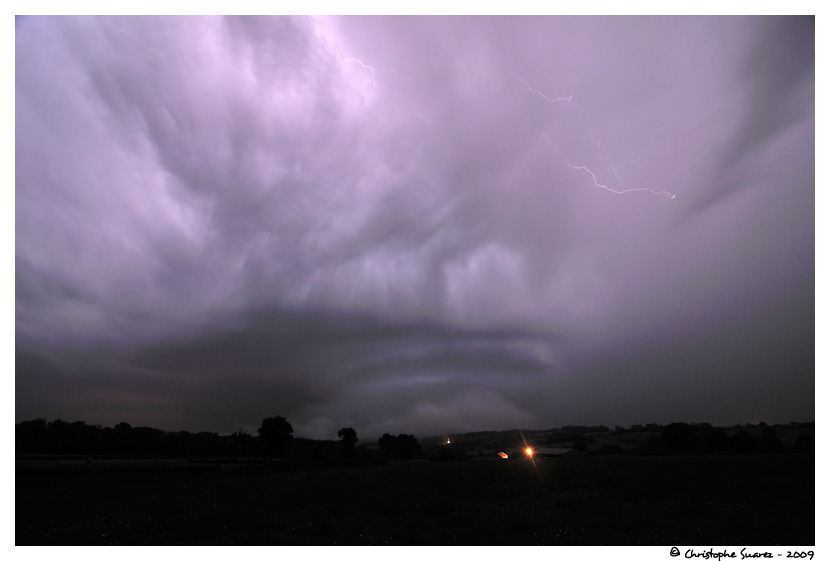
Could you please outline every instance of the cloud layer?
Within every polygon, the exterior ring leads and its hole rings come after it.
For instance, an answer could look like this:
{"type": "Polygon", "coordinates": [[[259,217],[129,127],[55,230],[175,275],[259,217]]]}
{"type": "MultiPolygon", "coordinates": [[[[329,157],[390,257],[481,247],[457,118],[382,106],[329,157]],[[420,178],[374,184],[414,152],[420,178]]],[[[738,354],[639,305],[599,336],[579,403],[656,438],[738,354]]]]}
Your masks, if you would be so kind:
{"type": "Polygon", "coordinates": [[[33,18],[16,22],[16,418],[43,416],[226,432],[278,413],[289,418],[301,436],[333,437],[340,426],[352,425],[362,434],[405,431],[426,434],[495,428],[688,420],[719,422],[782,421],[814,418],[814,19],[764,17],[403,17],[33,18]]]}

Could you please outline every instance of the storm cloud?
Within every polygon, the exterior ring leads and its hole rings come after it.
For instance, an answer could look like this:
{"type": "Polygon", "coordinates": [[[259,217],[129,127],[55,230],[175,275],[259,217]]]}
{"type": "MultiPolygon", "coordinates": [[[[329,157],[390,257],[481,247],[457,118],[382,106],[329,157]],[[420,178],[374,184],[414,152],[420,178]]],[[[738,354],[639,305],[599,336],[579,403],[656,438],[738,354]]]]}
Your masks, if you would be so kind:
{"type": "Polygon", "coordinates": [[[256,427],[265,416],[284,415],[300,436],[333,438],[341,426],[354,426],[362,437],[405,431],[422,436],[472,430],[677,421],[740,422],[814,419],[814,193],[814,20],[810,17],[625,17],[26,17],[15,21],[15,169],[16,419],[42,417],[225,432],[256,427]]]}

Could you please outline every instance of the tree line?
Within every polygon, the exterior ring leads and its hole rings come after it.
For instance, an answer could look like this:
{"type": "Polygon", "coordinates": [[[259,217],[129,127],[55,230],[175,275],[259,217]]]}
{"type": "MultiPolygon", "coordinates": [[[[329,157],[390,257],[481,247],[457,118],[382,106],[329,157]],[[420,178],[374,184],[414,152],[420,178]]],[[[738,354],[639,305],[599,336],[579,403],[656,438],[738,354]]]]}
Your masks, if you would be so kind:
{"type": "Polygon", "coordinates": [[[43,454],[88,456],[245,457],[280,458],[296,457],[319,460],[370,458],[411,459],[419,456],[421,449],[419,441],[412,434],[384,435],[378,440],[378,449],[370,449],[360,444],[357,432],[353,427],[343,427],[337,431],[338,442],[294,438],[292,424],[282,416],[264,418],[255,436],[242,429],[227,436],[213,432],[166,431],[146,426],[132,426],[124,421],[110,428],[88,424],[82,421],[68,422],[61,419],[53,420],[37,419],[16,423],[15,448],[17,454],[43,454]]]}
{"type": "MultiPolygon", "coordinates": [[[[283,416],[263,418],[255,436],[242,429],[224,437],[214,432],[165,431],[145,426],[134,427],[124,421],[109,428],[77,421],[35,419],[16,424],[15,446],[16,454],[95,456],[285,458],[322,461],[335,460],[383,459],[407,460],[428,457],[441,460],[464,459],[477,450],[480,458],[484,448],[503,449],[517,446],[528,435],[518,431],[506,431],[502,433],[469,433],[464,444],[448,446],[428,444],[426,451],[413,434],[384,434],[378,439],[376,448],[361,444],[356,429],[344,426],[336,432],[337,440],[314,440],[294,437],[292,425],[283,416]]],[[[727,453],[770,452],[814,449],[814,439],[808,431],[801,432],[792,444],[784,444],[775,427],[762,423],[734,428],[729,432],[706,423],[672,423],[668,425],[632,425],[631,429],[616,428],[612,431],[604,426],[591,427],[569,426],[551,430],[540,445],[562,445],[591,454],[611,454],[624,452],[618,444],[602,443],[602,435],[631,433],[636,453],[727,453]],[[643,439],[640,431],[650,431],[650,435],[643,439]]],[[[808,429],[810,424],[789,423],[788,429],[808,429]]]]}

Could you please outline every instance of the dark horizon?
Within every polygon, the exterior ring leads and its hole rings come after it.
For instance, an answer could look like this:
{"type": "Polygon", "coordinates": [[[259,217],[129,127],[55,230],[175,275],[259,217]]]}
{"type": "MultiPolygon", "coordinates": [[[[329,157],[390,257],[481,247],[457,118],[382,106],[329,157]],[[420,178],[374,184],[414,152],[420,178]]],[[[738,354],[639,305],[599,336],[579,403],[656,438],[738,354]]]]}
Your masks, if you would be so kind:
{"type": "MultiPolygon", "coordinates": [[[[712,423],[702,420],[676,420],[668,422],[649,422],[635,423],[628,425],[597,423],[585,424],[571,424],[530,428],[526,427],[517,427],[498,429],[485,428],[462,432],[444,432],[432,434],[413,434],[418,440],[429,440],[437,438],[444,438],[481,433],[535,433],[573,428],[597,428],[604,427],[610,432],[615,432],[621,429],[625,431],[657,431],[674,424],[707,425],[714,429],[733,429],[766,427],[788,427],[815,424],[815,419],[794,419],[784,422],[768,422],[764,421],[736,423],[712,423]]],[[[123,422],[134,428],[159,430],[166,433],[187,432],[194,434],[205,432],[215,434],[221,437],[226,437],[242,431],[252,436],[257,436],[257,426],[238,427],[231,431],[210,431],[198,429],[169,428],[135,424],[125,421],[109,424],[94,423],[81,419],[49,418],[42,416],[16,421],[16,425],[38,421],[72,423],[82,423],[90,427],[105,429],[112,429],[123,422]]],[[[364,434],[356,427],[349,427],[356,430],[360,444],[373,446],[383,434],[394,434],[395,430],[376,434],[364,434]]],[[[312,437],[302,434],[293,433],[295,439],[327,441],[338,441],[337,430],[330,436],[312,437]]],[[[413,431],[404,431],[405,435],[413,431]]]]}
{"type": "Polygon", "coordinates": [[[78,421],[35,419],[17,423],[15,429],[15,450],[17,459],[52,459],[85,457],[89,459],[156,457],[216,457],[231,461],[235,458],[270,457],[268,443],[276,437],[280,443],[278,457],[289,459],[329,461],[339,458],[345,461],[376,458],[378,448],[389,456],[397,441],[407,460],[416,458],[436,460],[486,459],[483,447],[517,450],[520,458],[528,447],[571,449],[594,455],[625,454],[672,454],[679,453],[708,454],[814,452],[815,421],[769,424],[764,422],[723,427],[706,422],[684,422],[635,424],[630,426],[570,425],[540,429],[515,429],[434,435],[397,434],[363,435],[353,427],[341,427],[334,438],[313,439],[295,434],[291,422],[280,415],[263,419],[256,431],[241,429],[228,434],[202,431],[167,431],[157,427],[133,426],[126,422],[105,426],[78,421]]]}
{"type": "Polygon", "coordinates": [[[15,422],[41,418],[228,434],[243,427],[253,434],[263,417],[281,415],[292,421],[297,437],[334,439],[339,427],[352,426],[361,434],[410,433],[426,436],[515,428],[693,422],[723,426],[815,420],[815,22],[813,16],[267,17],[31,17],[15,20],[15,422]]]}

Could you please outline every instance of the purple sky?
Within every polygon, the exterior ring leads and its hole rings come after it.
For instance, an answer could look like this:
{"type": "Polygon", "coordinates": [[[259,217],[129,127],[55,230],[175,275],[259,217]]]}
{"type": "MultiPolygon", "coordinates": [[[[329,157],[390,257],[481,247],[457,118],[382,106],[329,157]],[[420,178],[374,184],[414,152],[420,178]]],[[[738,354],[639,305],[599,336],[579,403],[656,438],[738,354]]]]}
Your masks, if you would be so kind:
{"type": "Polygon", "coordinates": [[[115,18],[27,17],[15,21],[15,420],[39,417],[227,433],[277,414],[290,419],[298,436],[333,439],[341,426],[354,426],[363,439],[403,431],[421,436],[476,430],[681,421],[724,424],[815,419],[814,18],[812,17],[575,17],[115,18]]]}

